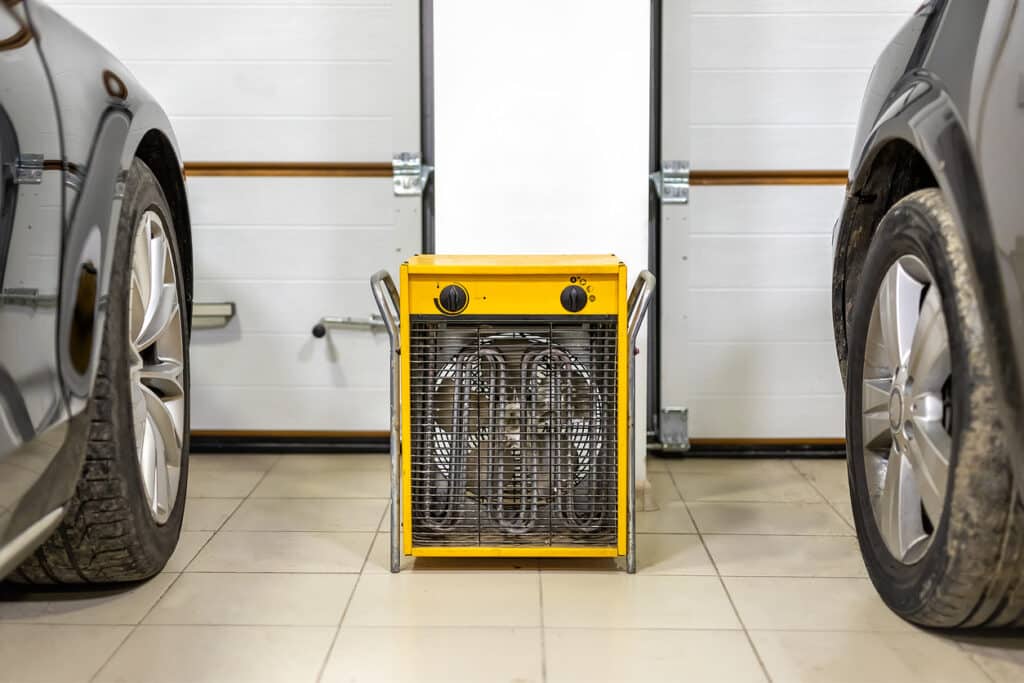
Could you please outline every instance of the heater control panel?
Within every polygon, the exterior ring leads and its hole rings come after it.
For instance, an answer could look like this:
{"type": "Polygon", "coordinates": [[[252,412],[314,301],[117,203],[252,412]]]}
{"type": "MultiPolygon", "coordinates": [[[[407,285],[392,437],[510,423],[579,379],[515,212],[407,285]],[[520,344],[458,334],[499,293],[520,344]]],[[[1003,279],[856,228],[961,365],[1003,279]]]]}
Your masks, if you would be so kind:
{"type": "Polygon", "coordinates": [[[469,316],[518,315],[563,316],[567,315],[598,316],[618,315],[623,308],[627,291],[625,266],[615,257],[488,257],[418,256],[410,259],[402,268],[401,297],[411,315],[469,316]]]}

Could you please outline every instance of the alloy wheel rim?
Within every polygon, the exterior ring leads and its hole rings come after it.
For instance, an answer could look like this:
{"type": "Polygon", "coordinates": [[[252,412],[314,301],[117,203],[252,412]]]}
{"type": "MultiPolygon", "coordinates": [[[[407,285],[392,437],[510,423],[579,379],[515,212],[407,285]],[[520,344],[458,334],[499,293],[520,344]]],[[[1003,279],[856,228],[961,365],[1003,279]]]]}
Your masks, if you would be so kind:
{"type": "Polygon", "coordinates": [[[176,270],[164,221],[156,211],[146,210],[137,224],[132,244],[129,319],[129,360],[136,456],[150,514],[158,525],[168,520],[176,502],[181,472],[185,408],[184,369],[185,348],[176,270]]]}
{"type": "Polygon", "coordinates": [[[916,256],[903,256],[889,268],[876,294],[866,342],[862,400],[862,429],[868,493],[877,526],[890,554],[906,565],[919,561],[930,546],[944,509],[952,449],[951,364],[949,336],[938,286],[925,264],[916,256]]]}

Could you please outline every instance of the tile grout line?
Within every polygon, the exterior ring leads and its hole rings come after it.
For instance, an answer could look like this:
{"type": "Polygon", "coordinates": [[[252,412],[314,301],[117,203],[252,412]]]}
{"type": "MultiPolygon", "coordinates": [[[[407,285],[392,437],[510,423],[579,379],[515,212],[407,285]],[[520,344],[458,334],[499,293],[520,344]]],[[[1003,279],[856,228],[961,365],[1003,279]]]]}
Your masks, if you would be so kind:
{"type": "Polygon", "coordinates": [[[390,503],[384,510],[377,524],[377,528],[369,545],[347,601],[339,617],[335,632],[318,672],[316,679],[318,683],[322,680],[338,640],[343,623],[364,573],[367,564],[381,533],[379,529],[386,515],[390,514],[390,503]]]}
{"type": "MultiPolygon", "coordinates": [[[[789,462],[791,466],[819,495],[836,515],[841,518],[844,523],[854,531],[854,535],[856,538],[856,528],[842,514],[835,505],[833,501],[827,496],[824,493],[808,475],[798,469],[791,459],[789,462]]],[[[851,508],[852,506],[852,492],[850,496],[851,508]]]]}
{"type": "MultiPolygon", "coordinates": [[[[186,570],[212,539],[226,524],[248,498],[248,495],[241,499],[235,508],[209,537],[189,561],[161,593],[142,617],[131,628],[126,636],[110,654],[89,680],[94,681],[110,663],[127,642],[149,616],[163,598],[183,576],[186,570]]],[[[263,474],[256,485],[262,481],[282,456],[279,456],[263,474]]],[[[187,486],[188,482],[186,477],[186,486],[184,506],[188,506],[187,486]]],[[[182,515],[182,523],[184,520],[184,509],[182,515]]]]}
{"type": "Polygon", "coordinates": [[[669,477],[676,492],[683,504],[704,550],[715,571],[715,576],[717,577],[744,635],[767,682],[772,683],[772,679],[762,658],[753,641],[752,637],[741,616],[719,570],[716,562],[706,543],[687,502],[683,496],[675,478],[675,473],[669,471],[669,477]]]}

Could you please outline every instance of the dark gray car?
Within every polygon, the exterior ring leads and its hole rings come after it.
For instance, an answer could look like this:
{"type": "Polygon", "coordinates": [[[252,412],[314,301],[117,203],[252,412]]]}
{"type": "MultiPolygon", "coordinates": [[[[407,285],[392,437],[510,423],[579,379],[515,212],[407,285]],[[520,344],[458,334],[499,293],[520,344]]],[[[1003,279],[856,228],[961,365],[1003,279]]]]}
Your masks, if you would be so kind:
{"type": "Polygon", "coordinates": [[[863,103],[846,200],[834,237],[834,321],[836,342],[847,391],[847,450],[853,509],[862,553],[872,580],[888,606],[904,617],[922,625],[945,627],[1024,625],[1024,441],[1024,197],[1020,177],[1024,166],[1024,11],[1015,0],[934,0],[924,4],[883,53],[874,70],[863,103]]]}
{"type": "Polygon", "coordinates": [[[148,578],[162,568],[176,545],[181,525],[187,476],[189,411],[188,348],[192,274],[189,218],[181,165],[169,122],[164,112],[116,59],[46,6],[33,0],[0,1],[0,364],[0,575],[31,582],[53,583],[122,581],[148,578]]]}

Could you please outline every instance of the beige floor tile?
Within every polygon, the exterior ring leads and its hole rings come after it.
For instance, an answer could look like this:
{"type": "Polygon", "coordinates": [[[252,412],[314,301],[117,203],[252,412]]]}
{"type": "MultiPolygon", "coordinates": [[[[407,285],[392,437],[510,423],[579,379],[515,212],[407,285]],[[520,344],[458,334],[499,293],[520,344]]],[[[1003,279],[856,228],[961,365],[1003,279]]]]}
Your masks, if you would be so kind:
{"type": "Polygon", "coordinates": [[[181,531],[177,545],[163,570],[166,573],[183,572],[213,535],[213,531],[181,531]]]}
{"type": "Polygon", "coordinates": [[[89,681],[132,630],[130,626],[89,626],[0,624],[0,680],[4,683],[76,683],[89,681]]]}
{"type": "Polygon", "coordinates": [[[833,502],[832,504],[840,515],[847,523],[850,526],[851,530],[855,530],[855,522],[853,514],[852,504],[849,502],[833,502]]]}
{"type": "Polygon", "coordinates": [[[740,627],[720,581],[716,577],[632,575],[621,573],[545,573],[541,575],[544,610],[545,627],[712,629],[736,629],[740,627]]]}
{"type": "Polygon", "coordinates": [[[705,542],[721,576],[863,577],[866,573],[855,537],[826,536],[704,535],[705,542]]]}
{"type": "Polygon", "coordinates": [[[485,626],[538,627],[540,623],[540,599],[538,577],[535,572],[491,572],[469,573],[407,572],[400,574],[368,574],[361,577],[343,621],[344,626],[485,626]]]}
{"type": "Polygon", "coordinates": [[[680,456],[666,459],[667,469],[673,473],[749,473],[754,472],[763,473],[780,473],[793,471],[792,461],[784,458],[723,458],[700,456],[680,456]]]}
{"type": "Polygon", "coordinates": [[[970,658],[951,641],[926,633],[891,633],[779,631],[751,631],[751,637],[773,683],[980,683],[988,679],[970,658]]]}
{"type": "Polygon", "coordinates": [[[187,495],[191,498],[243,498],[249,495],[267,472],[250,470],[232,471],[225,471],[217,469],[202,470],[198,468],[189,470],[187,495]]]}
{"type": "Polygon", "coordinates": [[[652,511],[638,511],[636,519],[638,533],[672,533],[691,534],[696,533],[696,528],[685,503],[680,500],[674,500],[666,502],[659,502],[659,509],[652,511]]]}
{"type": "Polygon", "coordinates": [[[164,573],[138,585],[109,590],[31,591],[21,587],[5,586],[0,598],[0,622],[94,625],[133,625],[139,622],[178,576],[164,573]]]}
{"type": "Polygon", "coordinates": [[[682,499],[677,489],[670,473],[666,472],[651,472],[648,477],[654,501],[660,506],[675,501],[681,501],[682,499]]]}
{"type": "Polygon", "coordinates": [[[329,472],[361,470],[382,471],[390,471],[391,462],[389,454],[290,454],[281,457],[273,468],[275,472],[290,472],[314,474],[321,474],[329,472]]]}
{"type": "Polygon", "coordinates": [[[637,556],[638,570],[644,574],[693,575],[714,576],[716,572],[699,536],[691,534],[652,534],[646,533],[637,535],[637,556]]]}
{"type": "MultiPolygon", "coordinates": [[[[498,571],[536,570],[539,562],[533,558],[458,558],[414,557],[402,555],[401,571],[431,571],[435,572],[498,571]]],[[[390,572],[390,533],[379,533],[374,540],[366,565],[363,574],[381,574],[390,572]]]]}
{"type": "Polygon", "coordinates": [[[956,638],[961,646],[986,673],[994,683],[1019,683],[1024,680],[1024,635],[988,634],[959,635],[956,638]]]}
{"type": "Polygon", "coordinates": [[[745,634],[735,631],[584,629],[549,629],[545,630],[545,643],[547,679],[548,683],[621,683],[625,681],[642,681],[646,683],[677,683],[684,680],[705,683],[750,683],[767,681],[745,634]]]}
{"type": "Polygon", "coordinates": [[[316,473],[306,471],[287,469],[275,469],[269,472],[252,494],[253,497],[262,498],[385,498],[390,495],[389,472],[384,470],[367,470],[337,469],[316,473]]]}
{"type": "Polygon", "coordinates": [[[182,529],[186,531],[214,531],[218,530],[242,502],[242,498],[205,498],[191,497],[186,500],[186,504],[182,529]]]}
{"type": "Polygon", "coordinates": [[[651,473],[656,472],[668,472],[668,462],[671,458],[667,456],[663,456],[654,454],[649,454],[646,459],[647,472],[651,473]]]}
{"type": "Polygon", "coordinates": [[[780,630],[908,632],[913,631],[913,627],[890,611],[880,598],[869,579],[825,578],[741,577],[725,577],[724,582],[745,627],[754,630],[780,630]]]}
{"type": "Polygon", "coordinates": [[[213,537],[187,569],[191,572],[247,572],[264,573],[268,572],[305,573],[359,573],[373,540],[373,533],[346,532],[340,533],[306,532],[236,532],[220,531],[213,537]]]}
{"type": "Polygon", "coordinates": [[[193,683],[261,683],[266,682],[303,683],[315,681],[336,629],[329,627],[177,626],[143,626],[137,628],[95,679],[100,682],[193,683]]]}
{"type": "Polygon", "coordinates": [[[385,681],[389,683],[478,683],[482,681],[508,681],[518,683],[540,683],[542,676],[541,634],[539,629],[517,628],[358,628],[342,627],[321,680],[327,683],[373,683],[385,681]]]}
{"type": "Polygon", "coordinates": [[[831,501],[849,501],[849,486],[846,459],[817,460],[809,459],[798,459],[793,461],[794,467],[804,475],[822,494],[825,498],[831,501]]]}
{"type": "Polygon", "coordinates": [[[144,622],[148,624],[268,625],[329,626],[338,624],[357,579],[357,574],[283,574],[189,573],[183,575],[160,600],[144,622]]]}
{"type": "Polygon", "coordinates": [[[282,456],[274,454],[192,454],[189,461],[190,469],[198,471],[249,472],[268,472],[282,456]]]}
{"type": "Polygon", "coordinates": [[[734,502],[690,502],[689,508],[700,532],[708,534],[735,534],[808,535],[852,535],[853,531],[828,503],[756,503],[734,502]]]}
{"type": "Polygon", "coordinates": [[[787,467],[766,467],[745,469],[737,468],[728,468],[713,472],[699,471],[673,471],[672,475],[683,498],[688,502],[699,501],[762,502],[822,502],[822,497],[801,474],[786,463],[778,463],[787,467]]]}
{"type": "Polygon", "coordinates": [[[360,531],[375,532],[387,506],[386,499],[348,499],[250,498],[245,501],[223,528],[230,531],[360,531]]]}

